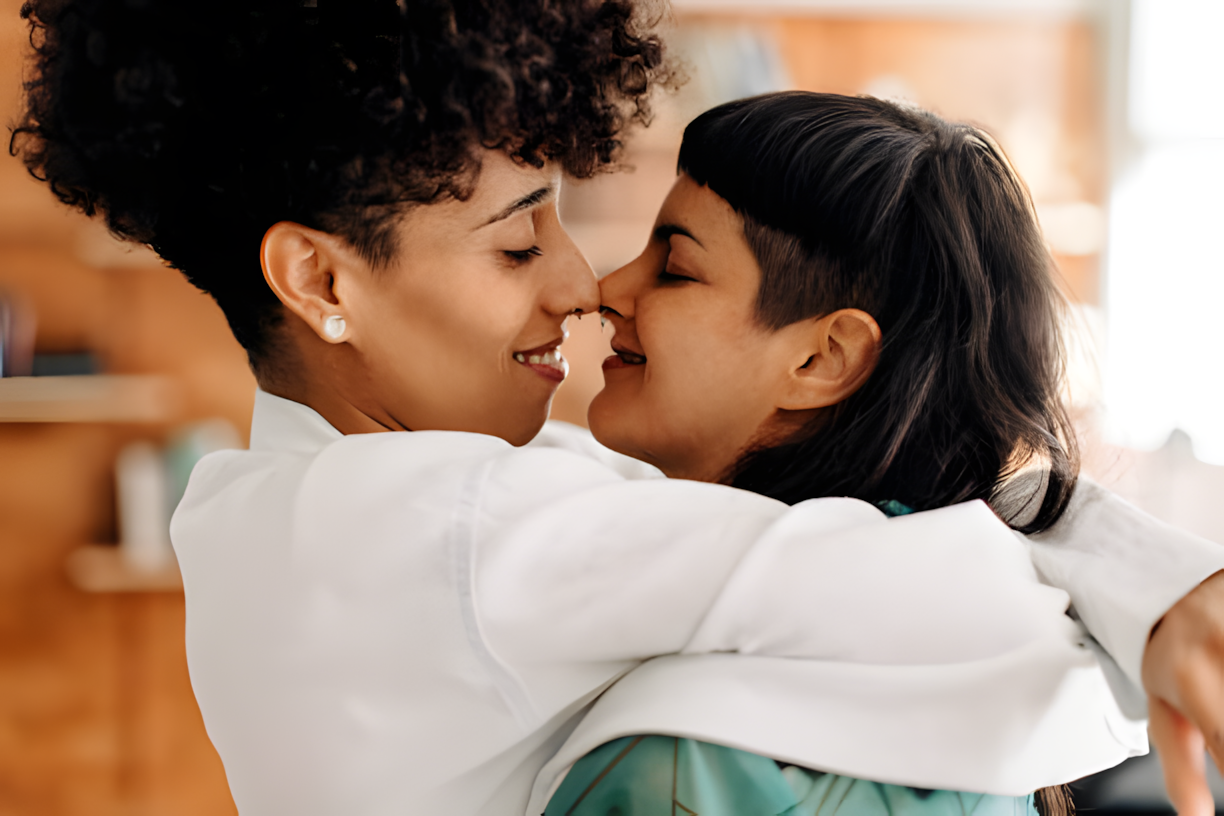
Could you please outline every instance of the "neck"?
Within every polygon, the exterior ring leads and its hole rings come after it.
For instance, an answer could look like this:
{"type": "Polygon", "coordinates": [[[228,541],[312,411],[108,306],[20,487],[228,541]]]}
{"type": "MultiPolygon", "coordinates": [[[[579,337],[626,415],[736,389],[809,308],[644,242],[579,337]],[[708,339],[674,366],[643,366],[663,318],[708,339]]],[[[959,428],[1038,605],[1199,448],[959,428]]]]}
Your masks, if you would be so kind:
{"type": "Polygon", "coordinates": [[[275,365],[263,365],[256,375],[259,387],[266,392],[307,406],[316,411],[330,424],[345,435],[410,430],[380,408],[367,389],[361,387],[363,369],[352,348],[346,344],[332,344],[324,342],[311,332],[304,334],[290,330],[275,350],[275,365]]]}
{"type": "Polygon", "coordinates": [[[261,379],[259,383],[261,389],[268,393],[305,405],[316,411],[330,424],[344,435],[409,430],[388,417],[381,419],[365,411],[334,388],[324,385],[313,385],[302,382],[288,383],[278,379],[275,383],[266,383],[261,379]]]}

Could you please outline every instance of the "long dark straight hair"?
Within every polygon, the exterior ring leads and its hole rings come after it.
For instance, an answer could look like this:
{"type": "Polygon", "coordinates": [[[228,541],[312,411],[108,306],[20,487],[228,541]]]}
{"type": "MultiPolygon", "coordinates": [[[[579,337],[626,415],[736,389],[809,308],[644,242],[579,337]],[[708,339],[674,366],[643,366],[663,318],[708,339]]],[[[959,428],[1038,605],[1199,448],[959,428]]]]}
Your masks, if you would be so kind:
{"type": "Polygon", "coordinates": [[[1051,526],[1065,509],[1078,476],[1078,450],[1063,400],[1064,355],[1060,332],[1061,298],[1027,190],[990,136],[970,125],[949,123],[931,113],[874,98],[786,91],[732,102],[703,113],[685,131],[678,168],[728,201],[743,218],[745,235],[762,269],[756,316],[764,326],[775,329],[842,308],[860,308],[875,317],[884,335],[877,368],[858,393],[820,414],[804,432],[780,446],[746,452],[733,475],[732,484],[791,503],[814,497],[844,495],[875,502],[894,500],[919,511],[984,498],[1019,531],[1034,532],[1051,526]],[[1013,478],[1034,469],[1041,478],[1013,478]]]}

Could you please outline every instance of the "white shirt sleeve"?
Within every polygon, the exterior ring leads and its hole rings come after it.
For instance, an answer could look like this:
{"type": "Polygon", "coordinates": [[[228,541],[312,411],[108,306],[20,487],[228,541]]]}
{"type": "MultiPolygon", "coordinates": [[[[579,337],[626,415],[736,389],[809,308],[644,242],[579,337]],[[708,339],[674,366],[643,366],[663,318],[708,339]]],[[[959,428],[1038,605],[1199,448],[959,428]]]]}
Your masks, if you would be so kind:
{"type": "Polygon", "coordinates": [[[787,510],[785,505],[762,496],[725,487],[684,480],[627,480],[616,477],[601,465],[554,449],[516,451],[492,467],[482,483],[471,541],[475,606],[483,633],[502,658],[514,663],[632,661],[680,651],[691,637],[704,614],[746,550],[787,510]]]}
{"type": "MultiPolygon", "coordinates": [[[[1130,680],[1141,688],[1140,674],[1143,655],[1153,625],[1180,599],[1217,571],[1224,570],[1224,547],[1158,521],[1087,478],[1081,477],[1067,512],[1053,528],[1030,539],[1030,555],[1043,580],[1069,594],[1076,612],[1089,631],[1115,660],[1130,680]]],[[[613,467],[628,478],[651,478],[658,472],[649,466],[616,454],[598,444],[585,429],[550,421],[539,439],[539,444],[565,448],[613,467]]]]}
{"type": "Polygon", "coordinates": [[[1224,547],[1160,522],[1090,480],[1081,477],[1067,512],[1052,529],[1029,538],[1031,558],[1044,581],[1066,591],[1084,624],[1133,682],[1140,685],[1143,655],[1152,627],[1174,604],[1210,576],[1224,568],[1224,547]]]}
{"type": "Polygon", "coordinates": [[[1039,582],[1022,544],[980,501],[890,520],[864,501],[837,498],[813,500],[793,507],[746,491],[684,480],[627,481],[613,478],[601,467],[558,450],[519,450],[492,465],[473,489],[476,526],[462,537],[471,565],[474,616],[491,653],[519,679],[550,666],[629,664],[663,654],[720,652],[900,665],[956,663],[1000,654],[1070,626],[1067,594],[1039,582]]]}

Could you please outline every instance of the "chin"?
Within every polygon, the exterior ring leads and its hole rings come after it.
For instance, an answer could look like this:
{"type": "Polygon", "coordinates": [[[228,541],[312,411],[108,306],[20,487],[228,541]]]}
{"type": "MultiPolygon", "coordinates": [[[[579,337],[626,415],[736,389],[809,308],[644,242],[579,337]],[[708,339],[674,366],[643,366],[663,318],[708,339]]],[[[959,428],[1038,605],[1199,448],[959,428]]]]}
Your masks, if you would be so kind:
{"type": "Polygon", "coordinates": [[[601,444],[613,450],[618,450],[614,444],[614,436],[612,432],[615,427],[615,411],[610,409],[607,404],[606,387],[596,394],[589,406],[587,415],[588,427],[595,439],[601,444]]]}
{"type": "Polygon", "coordinates": [[[631,431],[634,425],[629,413],[616,407],[614,398],[610,397],[606,388],[593,399],[588,412],[588,424],[593,437],[602,445],[618,453],[649,462],[649,458],[644,455],[639,440],[634,438],[631,431]]]}
{"type": "Polygon", "coordinates": [[[504,429],[500,432],[494,434],[516,447],[520,447],[528,443],[538,435],[548,418],[551,404],[551,399],[537,410],[531,418],[517,423],[512,427],[504,429]]]}

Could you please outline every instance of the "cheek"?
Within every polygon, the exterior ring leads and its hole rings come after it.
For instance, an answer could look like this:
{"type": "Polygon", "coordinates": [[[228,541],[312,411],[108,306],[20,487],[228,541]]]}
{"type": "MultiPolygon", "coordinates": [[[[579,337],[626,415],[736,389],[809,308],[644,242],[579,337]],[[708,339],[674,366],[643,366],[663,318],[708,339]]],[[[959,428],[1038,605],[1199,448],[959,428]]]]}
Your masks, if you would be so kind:
{"type": "Polygon", "coordinates": [[[428,278],[396,282],[367,303],[362,324],[370,327],[358,344],[371,388],[376,390],[382,403],[393,406],[395,416],[411,428],[486,432],[520,445],[532,437],[546,418],[548,401],[556,386],[513,360],[512,352],[547,340],[560,329],[532,319],[539,311],[530,280],[507,280],[512,277],[491,264],[479,267],[451,265],[428,278]]]}
{"type": "Polygon", "coordinates": [[[640,312],[637,329],[648,357],[646,386],[671,402],[688,404],[691,410],[701,411],[700,406],[712,402],[719,404],[708,413],[722,412],[736,398],[734,382],[742,382],[753,375],[754,348],[760,343],[750,328],[749,320],[734,303],[725,304],[713,298],[675,304],[662,303],[655,309],[649,305],[640,312]]]}
{"type": "Polygon", "coordinates": [[[469,274],[461,265],[420,279],[403,281],[389,289],[374,305],[374,324],[386,342],[380,343],[382,353],[391,358],[417,357],[424,365],[444,367],[449,377],[465,369],[485,369],[489,364],[499,365],[529,319],[532,303],[531,293],[510,284],[498,270],[479,270],[482,274],[469,274]]]}
{"type": "Polygon", "coordinates": [[[759,406],[751,399],[762,392],[756,382],[759,366],[754,365],[753,338],[741,327],[742,319],[733,312],[664,302],[639,304],[635,326],[649,362],[631,375],[619,371],[591,407],[591,429],[603,443],[628,454],[649,453],[648,458],[665,469],[685,469],[687,463],[707,457],[755,429],[759,406]]]}
{"type": "Polygon", "coordinates": [[[662,355],[646,384],[647,402],[665,417],[670,446],[677,456],[692,459],[722,456],[728,446],[738,448],[758,425],[761,389],[757,380],[760,362],[743,343],[738,332],[718,320],[692,323],[687,332],[676,334],[667,353],[662,355]]]}

